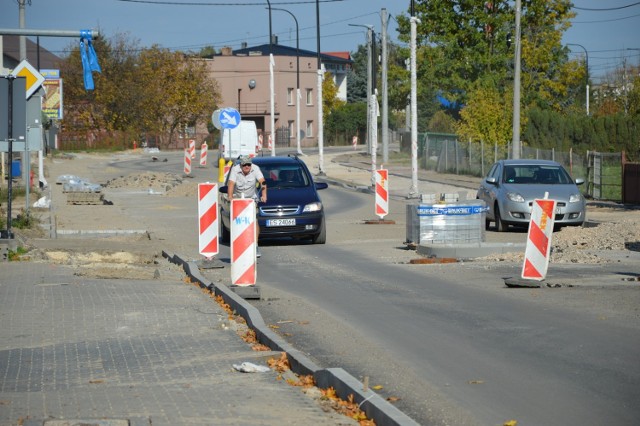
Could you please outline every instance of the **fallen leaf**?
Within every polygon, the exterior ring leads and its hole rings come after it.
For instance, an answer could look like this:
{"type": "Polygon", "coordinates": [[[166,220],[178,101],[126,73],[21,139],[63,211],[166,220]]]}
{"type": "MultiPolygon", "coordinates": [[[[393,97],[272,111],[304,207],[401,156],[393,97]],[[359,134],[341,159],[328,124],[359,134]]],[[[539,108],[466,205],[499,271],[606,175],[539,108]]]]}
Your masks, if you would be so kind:
{"type": "Polygon", "coordinates": [[[467,382],[469,383],[467,384],[484,384],[484,380],[471,380],[467,382]]]}
{"type": "Polygon", "coordinates": [[[383,389],[383,386],[381,385],[376,385],[371,388],[374,390],[379,390],[383,389]]]}
{"type": "Polygon", "coordinates": [[[254,351],[268,351],[272,350],[267,346],[259,343],[254,345],[253,344],[252,349],[254,351]]]}
{"type": "Polygon", "coordinates": [[[505,426],[517,426],[517,421],[515,420],[510,420],[506,422],[502,425],[505,426]]]}
{"type": "Polygon", "coordinates": [[[291,369],[286,352],[282,352],[280,358],[278,359],[271,358],[267,360],[267,364],[273,369],[279,372],[283,372],[291,369]]]}
{"type": "Polygon", "coordinates": [[[401,399],[399,397],[391,396],[387,398],[387,401],[391,402],[395,402],[401,399]]]}

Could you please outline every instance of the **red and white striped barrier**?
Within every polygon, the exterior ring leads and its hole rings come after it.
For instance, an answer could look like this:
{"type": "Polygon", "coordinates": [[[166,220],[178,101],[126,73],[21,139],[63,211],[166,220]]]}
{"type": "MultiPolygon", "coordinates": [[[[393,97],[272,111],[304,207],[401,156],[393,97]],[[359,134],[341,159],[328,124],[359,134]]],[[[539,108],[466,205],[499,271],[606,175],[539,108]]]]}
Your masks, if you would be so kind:
{"type": "Polygon", "coordinates": [[[554,226],[554,219],[556,207],[556,201],[548,199],[538,199],[533,202],[525,252],[525,257],[521,277],[526,279],[542,281],[546,275],[549,261],[551,242],[554,226]]]}
{"type": "Polygon", "coordinates": [[[271,133],[268,137],[268,146],[267,146],[269,150],[272,150],[273,149],[273,145],[272,136],[271,133]]]}
{"type": "Polygon", "coordinates": [[[207,164],[207,157],[208,145],[205,143],[204,142],[201,146],[200,155],[200,163],[199,161],[200,166],[206,166],[207,164]]]}
{"type": "Polygon", "coordinates": [[[218,216],[218,186],[214,183],[200,183],[198,186],[198,205],[199,227],[199,253],[209,259],[218,254],[219,250],[218,241],[219,243],[218,232],[219,227],[218,216]]]}
{"type": "Polygon", "coordinates": [[[191,173],[191,156],[189,150],[190,149],[185,149],[184,166],[184,174],[186,175],[190,175],[191,173]]]}
{"type": "Polygon", "coordinates": [[[191,159],[195,159],[195,140],[191,139],[189,141],[189,150],[191,157],[191,159]]]}
{"type": "Polygon", "coordinates": [[[375,196],[375,214],[380,217],[381,220],[388,214],[389,210],[388,195],[389,197],[388,188],[388,169],[376,169],[375,196]]]}
{"type": "Polygon", "coordinates": [[[261,151],[263,148],[263,136],[261,133],[258,137],[258,151],[261,151]]]}
{"type": "Polygon", "coordinates": [[[358,138],[357,136],[353,136],[352,139],[352,143],[354,151],[355,150],[357,149],[358,138]]]}
{"type": "Polygon", "coordinates": [[[233,285],[243,286],[256,285],[256,253],[257,249],[256,226],[256,207],[254,202],[251,198],[243,199],[233,199],[231,203],[230,221],[231,225],[231,280],[233,285]]]}

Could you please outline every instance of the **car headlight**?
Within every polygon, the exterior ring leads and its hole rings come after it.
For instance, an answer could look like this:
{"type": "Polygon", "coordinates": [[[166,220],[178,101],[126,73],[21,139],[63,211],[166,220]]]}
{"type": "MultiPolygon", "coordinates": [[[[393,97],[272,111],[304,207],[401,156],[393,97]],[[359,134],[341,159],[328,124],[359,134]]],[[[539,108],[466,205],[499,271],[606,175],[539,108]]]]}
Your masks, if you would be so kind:
{"type": "Polygon", "coordinates": [[[581,202],[582,200],[582,195],[579,193],[575,194],[571,194],[569,198],[569,202],[572,203],[581,202]]]}
{"type": "Polygon", "coordinates": [[[508,194],[507,192],[507,198],[512,201],[521,203],[525,202],[525,199],[518,193],[509,192],[508,194]]]}
{"type": "Polygon", "coordinates": [[[316,212],[322,210],[322,203],[320,202],[313,202],[315,203],[311,203],[304,206],[303,212],[316,212]]]}

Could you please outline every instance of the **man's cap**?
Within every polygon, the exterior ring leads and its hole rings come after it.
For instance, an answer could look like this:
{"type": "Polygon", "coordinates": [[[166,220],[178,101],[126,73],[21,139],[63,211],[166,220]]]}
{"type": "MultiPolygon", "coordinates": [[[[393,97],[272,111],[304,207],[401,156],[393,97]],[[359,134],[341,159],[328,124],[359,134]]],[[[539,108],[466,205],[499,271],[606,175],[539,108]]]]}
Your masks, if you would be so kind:
{"type": "Polygon", "coordinates": [[[252,160],[251,157],[245,155],[240,157],[240,163],[241,165],[248,164],[252,164],[252,160]]]}

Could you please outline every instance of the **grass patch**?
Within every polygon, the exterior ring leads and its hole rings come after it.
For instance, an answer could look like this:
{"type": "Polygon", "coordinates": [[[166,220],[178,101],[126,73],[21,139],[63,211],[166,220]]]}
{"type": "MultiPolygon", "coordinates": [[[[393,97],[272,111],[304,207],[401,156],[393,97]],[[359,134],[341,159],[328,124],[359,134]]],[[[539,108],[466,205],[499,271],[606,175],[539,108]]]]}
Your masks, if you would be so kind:
{"type": "Polygon", "coordinates": [[[16,218],[12,220],[12,226],[19,229],[31,229],[36,227],[40,223],[39,219],[30,213],[30,210],[25,213],[18,214],[16,218]]]}
{"type": "Polygon", "coordinates": [[[8,257],[9,261],[20,261],[22,256],[28,253],[28,250],[22,246],[18,246],[15,251],[9,250],[8,253],[8,257]]]}

